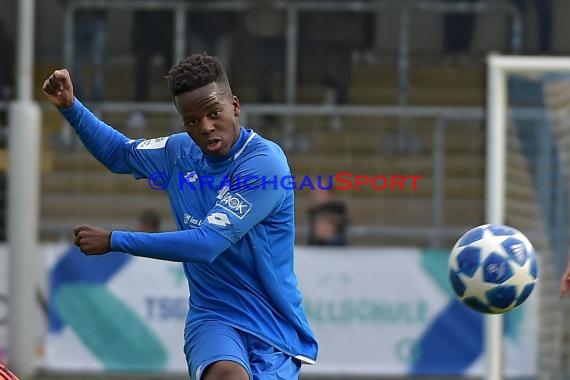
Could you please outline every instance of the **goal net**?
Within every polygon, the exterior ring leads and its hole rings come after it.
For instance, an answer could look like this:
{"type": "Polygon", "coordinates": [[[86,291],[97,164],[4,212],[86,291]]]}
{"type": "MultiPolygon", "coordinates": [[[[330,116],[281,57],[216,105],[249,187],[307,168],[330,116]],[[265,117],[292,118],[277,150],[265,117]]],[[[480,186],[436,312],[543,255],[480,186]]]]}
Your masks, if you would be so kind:
{"type": "MultiPolygon", "coordinates": [[[[565,379],[570,373],[570,345],[568,341],[570,326],[568,319],[569,303],[560,300],[558,293],[559,279],[565,268],[570,227],[569,191],[570,187],[570,59],[550,57],[520,57],[491,55],[488,60],[487,107],[487,153],[486,214],[488,222],[511,225],[527,235],[535,247],[539,260],[539,285],[535,291],[538,302],[538,321],[536,358],[538,379],[565,379]]],[[[500,341],[501,319],[490,317],[487,322],[487,337],[488,379],[501,379],[502,357],[500,341]]]]}

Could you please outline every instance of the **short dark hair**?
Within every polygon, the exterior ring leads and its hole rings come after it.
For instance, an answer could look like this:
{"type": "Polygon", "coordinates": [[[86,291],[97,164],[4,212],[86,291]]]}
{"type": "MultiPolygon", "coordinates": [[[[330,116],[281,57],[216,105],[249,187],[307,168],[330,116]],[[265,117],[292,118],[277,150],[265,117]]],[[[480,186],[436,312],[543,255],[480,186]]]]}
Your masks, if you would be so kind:
{"type": "Polygon", "coordinates": [[[214,56],[212,56],[205,54],[194,54],[184,59],[170,69],[166,77],[169,89],[173,97],[196,89],[215,82],[223,88],[228,90],[231,96],[231,90],[225,69],[219,60],[214,56]]]}

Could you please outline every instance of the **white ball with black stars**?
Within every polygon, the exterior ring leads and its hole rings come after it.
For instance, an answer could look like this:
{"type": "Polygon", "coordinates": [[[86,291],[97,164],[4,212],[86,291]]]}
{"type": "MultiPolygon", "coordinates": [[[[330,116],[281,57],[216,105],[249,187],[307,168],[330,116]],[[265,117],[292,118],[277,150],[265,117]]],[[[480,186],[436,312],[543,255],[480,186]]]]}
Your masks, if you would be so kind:
{"type": "Polygon", "coordinates": [[[477,311],[484,313],[498,314],[510,311],[523,303],[532,293],[538,278],[538,268],[535,250],[532,244],[524,234],[512,227],[503,225],[486,224],[467,231],[457,242],[451,252],[449,259],[449,276],[453,290],[457,296],[463,303],[477,311]]]}

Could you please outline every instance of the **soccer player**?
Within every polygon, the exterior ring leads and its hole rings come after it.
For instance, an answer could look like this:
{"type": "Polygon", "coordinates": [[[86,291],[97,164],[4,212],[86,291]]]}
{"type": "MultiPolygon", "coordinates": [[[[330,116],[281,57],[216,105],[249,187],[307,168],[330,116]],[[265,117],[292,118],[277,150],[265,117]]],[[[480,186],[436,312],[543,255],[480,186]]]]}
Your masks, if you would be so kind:
{"type": "Polygon", "coordinates": [[[68,121],[92,155],[113,172],[133,174],[137,178],[145,178],[167,192],[179,231],[154,233],[113,231],[85,225],[74,228],[75,243],[85,255],[101,255],[113,250],[150,258],[182,262],[190,290],[189,307],[184,334],[184,348],[190,375],[195,380],[238,379],[242,380],[298,379],[302,362],[312,364],[316,360],[318,345],[306,318],[294,268],[294,193],[290,186],[281,186],[278,180],[291,175],[286,158],[280,147],[239,124],[240,102],[233,94],[224,69],[217,58],[205,54],[190,56],[172,67],[167,76],[167,82],[186,132],[149,140],[131,140],[97,118],[74,97],[72,81],[66,69],[57,70],[42,84],[46,97],[68,121]],[[253,179],[245,185],[236,183],[245,178],[253,179]]]}
{"type": "Polygon", "coordinates": [[[18,378],[5,366],[0,362],[0,380],[18,380],[18,378]]]}

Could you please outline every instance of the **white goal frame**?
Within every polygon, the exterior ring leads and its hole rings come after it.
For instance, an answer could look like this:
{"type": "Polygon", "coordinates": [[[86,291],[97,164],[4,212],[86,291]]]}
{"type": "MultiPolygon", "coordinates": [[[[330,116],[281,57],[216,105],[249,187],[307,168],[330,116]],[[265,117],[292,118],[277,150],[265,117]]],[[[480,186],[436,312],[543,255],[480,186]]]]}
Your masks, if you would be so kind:
{"type": "MultiPolygon", "coordinates": [[[[506,174],[506,157],[507,115],[508,111],[507,94],[507,75],[515,73],[543,73],[547,71],[570,72],[570,57],[508,56],[490,54],[487,60],[487,123],[486,184],[485,215],[487,223],[500,224],[505,224],[506,174]]],[[[485,328],[486,380],[501,380],[503,376],[504,359],[503,344],[503,320],[502,315],[488,315],[485,319],[485,328]]]]}

